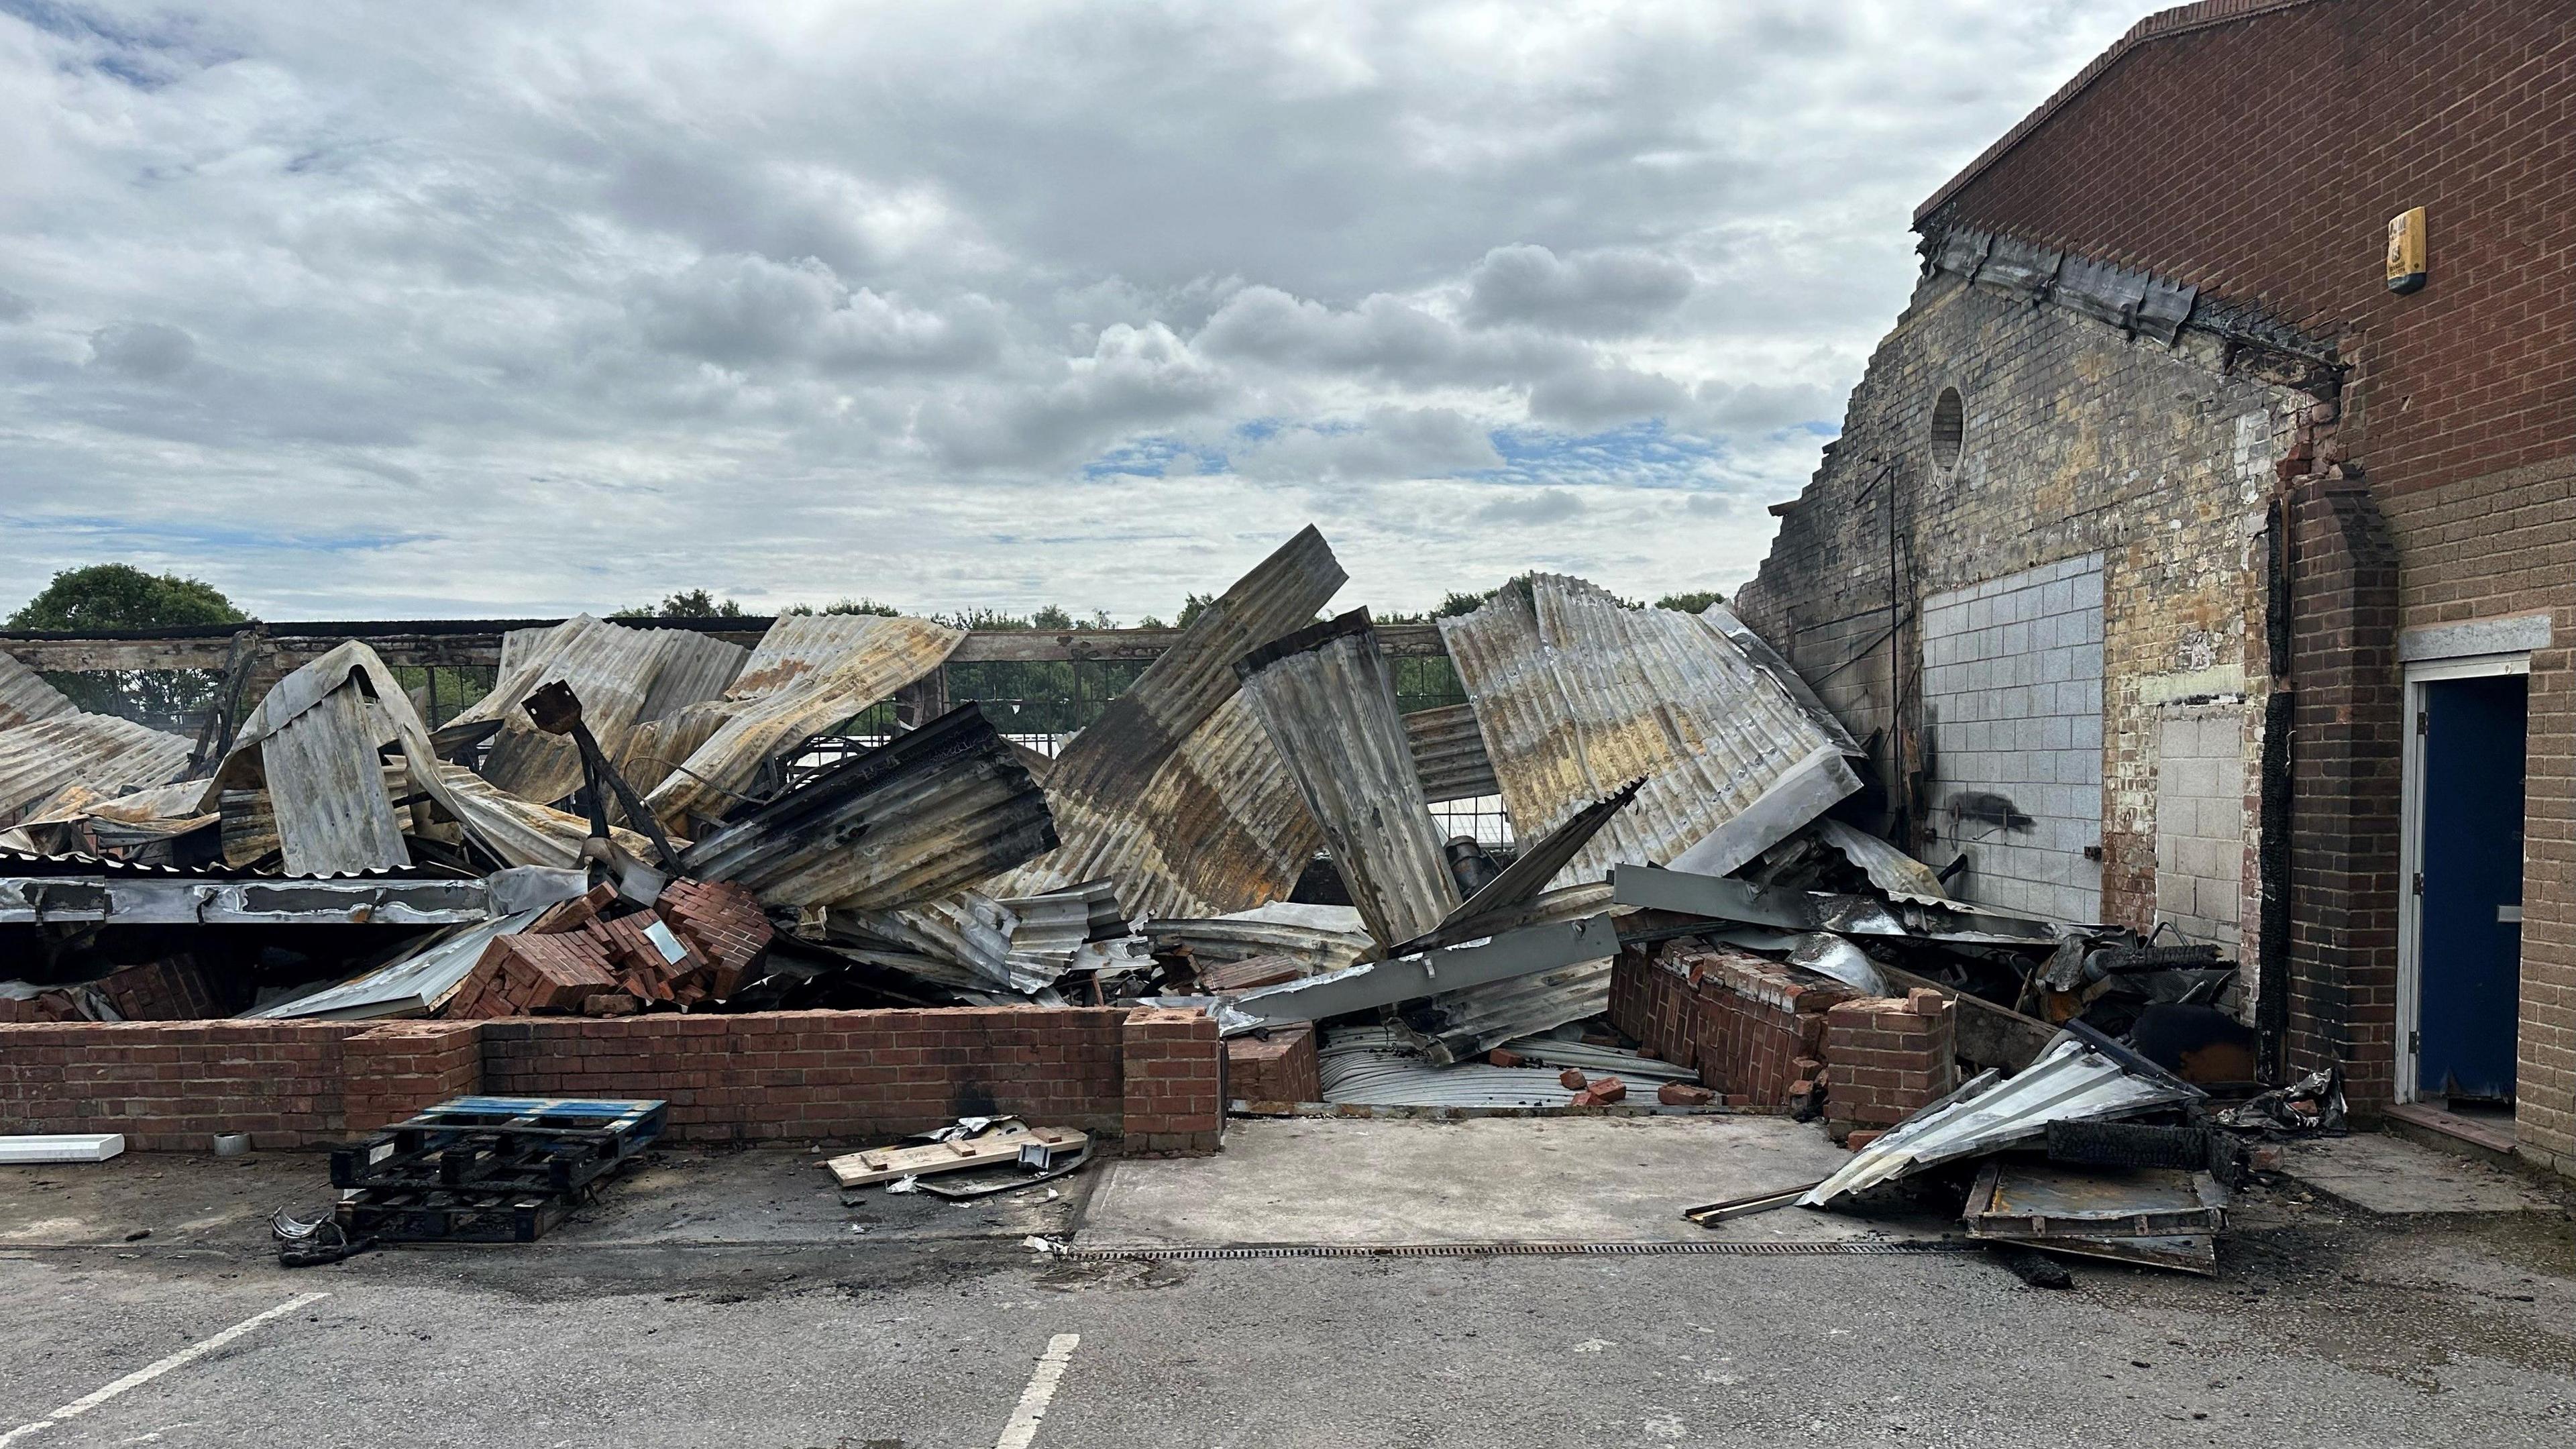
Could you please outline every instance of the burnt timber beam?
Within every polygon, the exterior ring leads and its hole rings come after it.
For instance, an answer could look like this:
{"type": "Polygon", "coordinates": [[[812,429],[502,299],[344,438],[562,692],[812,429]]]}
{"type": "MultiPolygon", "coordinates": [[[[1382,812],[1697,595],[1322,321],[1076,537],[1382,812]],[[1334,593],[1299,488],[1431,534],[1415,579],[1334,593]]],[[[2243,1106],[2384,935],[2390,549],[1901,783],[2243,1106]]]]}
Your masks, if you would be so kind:
{"type": "MultiPolygon", "coordinates": [[[[552,627],[561,619],[508,620],[283,622],[269,624],[262,659],[268,673],[286,674],[351,639],[364,640],[391,666],[498,667],[503,635],[513,630],[552,627]]],[[[0,647],[30,667],[51,672],[225,669],[237,625],[216,625],[159,631],[104,631],[87,634],[32,632],[0,634],[0,647]]],[[[976,631],[950,657],[949,663],[1099,661],[1149,662],[1162,656],[1182,635],[1177,628],[1061,631],[976,631]]],[[[619,620],[632,628],[684,627],[748,647],[755,645],[773,620],[764,616],[695,620],[619,620]]],[[[1430,625],[1384,625],[1378,630],[1382,651],[1390,657],[1433,658],[1446,656],[1438,629],[1430,625]]]]}

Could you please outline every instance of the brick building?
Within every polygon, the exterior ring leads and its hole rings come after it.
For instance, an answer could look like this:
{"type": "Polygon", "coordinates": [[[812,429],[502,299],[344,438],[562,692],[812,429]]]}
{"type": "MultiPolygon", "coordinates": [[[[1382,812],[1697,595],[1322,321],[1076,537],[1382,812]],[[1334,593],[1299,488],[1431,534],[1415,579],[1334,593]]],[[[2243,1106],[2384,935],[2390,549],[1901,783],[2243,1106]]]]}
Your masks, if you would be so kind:
{"type": "Polygon", "coordinates": [[[2237,1008],[2263,1031],[2273,1071],[2341,1062],[2355,1106],[2514,1142],[2524,1157],[2576,1174],[2576,257],[2576,8],[2555,0],[2207,0],[2146,19],[1918,209],[1924,276],[1851,400],[1844,428],[1740,603],[1878,753],[1890,822],[1975,898],[2047,913],[2173,928],[2242,955],[2237,1008]],[[2391,218],[2424,208],[2425,281],[2400,292],[2386,269],[2391,218]]]}

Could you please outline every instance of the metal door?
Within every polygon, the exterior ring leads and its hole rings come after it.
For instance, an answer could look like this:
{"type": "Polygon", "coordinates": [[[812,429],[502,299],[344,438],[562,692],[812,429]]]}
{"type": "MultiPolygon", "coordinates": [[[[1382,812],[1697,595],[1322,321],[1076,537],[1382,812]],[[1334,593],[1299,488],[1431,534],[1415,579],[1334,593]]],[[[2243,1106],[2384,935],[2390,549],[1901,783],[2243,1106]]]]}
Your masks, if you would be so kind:
{"type": "Polygon", "coordinates": [[[2417,849],[2419,1028],[2417,1079],[2421,1093],[2478,1099],[2510,1099],[2514,1092],[2519,976],[2527,695],[2527,676],[2511,675],[2423,682],[2421,689],[2421,833],[2417,849]]]}

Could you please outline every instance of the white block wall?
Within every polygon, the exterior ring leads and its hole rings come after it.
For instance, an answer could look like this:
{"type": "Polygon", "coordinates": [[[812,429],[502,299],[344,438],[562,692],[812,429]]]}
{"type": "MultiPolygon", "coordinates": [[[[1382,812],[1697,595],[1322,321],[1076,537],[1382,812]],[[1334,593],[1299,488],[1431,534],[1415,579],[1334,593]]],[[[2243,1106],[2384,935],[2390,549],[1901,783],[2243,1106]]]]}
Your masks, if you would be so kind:
{"type": "Polygon", "coordinates": [[[2083,853],[2100,844],[2102,812],[2103,602],[2101,555],[2093,553],[1928,598],[1922,622],[1927,740],[1932,754],[1931,825],[1946,848],[1932,852],[1938,865],[1965,849],[1972,867],[1953,884],[1967,899],[2062,920],[2090,922],[2100,917],[2100,864],[2083,853]],[[2031,823],[2019,829],[1956,819],[1951,808],[1957,797],[1976,791],[2003,796],[2031,823]]]}
{"type": "Polygon", "coordinates": [[[2246,769],[2242,710],[2226,710],[2167,718],[2160,722],[2156,801],[2157,913],[2196,943],[2218,945],[2227,956],[2239,956],[2246,839],[2246,769]]]}

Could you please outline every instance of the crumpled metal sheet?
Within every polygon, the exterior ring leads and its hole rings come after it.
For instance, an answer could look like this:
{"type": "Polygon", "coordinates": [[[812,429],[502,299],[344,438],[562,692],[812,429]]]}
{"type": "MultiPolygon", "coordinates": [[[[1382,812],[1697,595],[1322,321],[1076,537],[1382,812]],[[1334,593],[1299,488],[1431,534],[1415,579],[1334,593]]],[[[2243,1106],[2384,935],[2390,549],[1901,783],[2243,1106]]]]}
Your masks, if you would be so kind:
{"type": "Polygon", "coordinates": [[[579,753],[569,736],[537,731],[522,705],[542,685],[559,681],[569,684],[583,704],[583,719],[610,759],[618,759],[638,725],[719,696],[737,675],[748,652],[740,646],[685,629],[632,629],[584,614],[547,628],[514,630],[504,635],[498,680],[491,692],[449,721],[448,728],[491,720],[501,723],[482,768],[487,779],[519,796],[541,802],[556,801],[576,791],[584,780],[579,753]]]}
{"type": "Polygon", "coordinates": [[[1346,578],[1319,531],[1309,526],[1209,604],[1175,644],[1061,752],[1044,785],[1063,846],[996,883],[1009,894],[1037,894],[1095,878],[1115,880],[1126,915],[1218,915],[1285,897],[1323,837],[1261,725],[1242,701],[1233,665],[1246,654],[1310,622],[1346,578]]]}
{"type": "Polygon", "coordinates": [[[668,829],[688,834],[690,816],[717,817],[733,806],[770,759],[831,725],[850,718],[938,668],[966,637],[966,631],[920,619],[857,615],[781,617],[770,627],[721,698],[693,704],[636,728],[617,766],[668,829]]]}
{"type": "Polygon", "coordinates": [[[1143,931],[1153,942],[1187,947],[1200,965],[1224,964],[1262,956],[1287,956],[1304,964],[1309,975],[1338,970],[1353,964],[1374,945],[1356,910],[1348,906],[1279,902],[1244,911],[1214,917],[1149,919],[1143,931]]]}
{"type": "Polygon", "coordinates": [[[1542,973],[1421,999],[1398,1008],[1404,1029],[1427,1060],[1437,1063],[1469,1062],[1512,1040],[1601,1014],[1607,1009],[1614,958],[1604,957],[1542,973]]]}
{"type": "Polygon", "coordinates": [[[2069,1026],[2036,1061],[2006,1081],[1991,1069],[1887,1131],[1799,1200],[1806,1206],[1826,1206],[1843,1196],[1939,1163],[2000,1150],[2044,1137],[2048,1122],[2109,1120],[2205,1097],[2203,1090],[2167,1073],[2133,1052],[2077,1024],[2069,1026]]]}
{"type": "Polygon", "coordinates": [[[1347,1105],[1440,1108],[1562,1108],[1570,1098],[1556,1068],[1505,1068],[1477,1062],[1444,1067],[1424,1059],[1411,1041],[1389,1027],[1353,1026],[1328,1030],[1318,1050],[1319,1083],[1325,1102],[1347,1105]]]}
{"type": "Polygon", "coordinates": [[[1859,788],[1848,734],[1816,717],[1808,694],[1747,653],[1732,614],[1625,608],[1607,592],[1575,578],[1535,575],[1503,590],[1473,615],[1441,621],[1442,635],[1474,707],[1506,805],[1523,834],[1543,833],[1630,779],[1646,780],[1635,801],[1568,863],[1559,883],[1599,880],[1613,863],[1670,864],[1719,875],[1734,870],[1859,788]]]}
{"type": "Polygon", "coordinates": [[[518,933],[544,913],[545,906],[506,916],[449,928],[424,942],[412,945],[393,960],[318,991],[241,1013],[247,1019],[368,1019],[425,1016],[435,1011],[452,996],[479,962],[492,941],[518,933]]]}
{"type": "MultiPolygon", "coordinates": [[[[869,936],[898,952],[879,952],[870,959],[950,988],[998,991],[1029,999],[1043,993],[1082,959],[1106,900],[1109,920],[1118,920],[1108,882],[1096,882],[1040,896],[997,899],[972,889],[922,903],[887,910],[835,909],[828,914],[837,944],[864,944],[869,936]]],[[[1122,957],[1093,951],[1089,966],[1122,965],[1122,957]]]]}
{"type": "Polygon", "coordinates": [[[1949,897],[1932,868],[1892,844],[1835,819],[1818,820],[1816,828],[1821,837],[1856,867],[1862,870],[1877,888],[1894,899],[1915,903],[1957,907],[1961,904],[1949,897]]]}
{"type": "Polygon", "coordinates": [[[1237,667],[1244,698],[1264,728],[1325,836],[1333,863],[1363,921],[1383,948],[1414,939],[1442,923],[1460,904],[1459,892],[1417,775],[1382,652],[1365,609],[1293,633],[1250,654],[1237,667]]]}
{"type": "Polygon", "coordinates": [[[73,709],[0,730],[0,821],[6,821],[77,783],[105,794],[132,787],[154,787],[173,781],[186,769],[192,741],[117,717],[73,709]]]}
{"type": "Polygon", "coordinates": [[[1527,844],[1513,862],[1444,918],[1435,930],[1395,948],[1401,954],[1540,919],[1564,919],[1563,915],[1532,914],[1527,908],[1544,894],[1562,897],[1590,891],[1591,909],[1608,898],[1607,882],[1561,887],[1550,893],[1545,888],[1619,810],[1632,800],[1643,782],[1634,780],[1615,793],[1574,812],[1546,835],[1527,844]]]}
{"type": "Polygon", "coordinates": [[[29,723],[79,712],[72,701],[44,679],[40,673],[4,651],[0,651],[0,732],[29,723]]]}
{"type": "Polygon", "coordinates": [[[794,907],[833,905],[880,910],[926,901],[983,880],[1056,846],[1057,836],[1042,793],[1017,754],[971,702],[881,746],[838,762],[770,803],[744,812],[707,832],[682,858],[681,871],[698,878],[741,883],[772,905],[794,907]]]}

